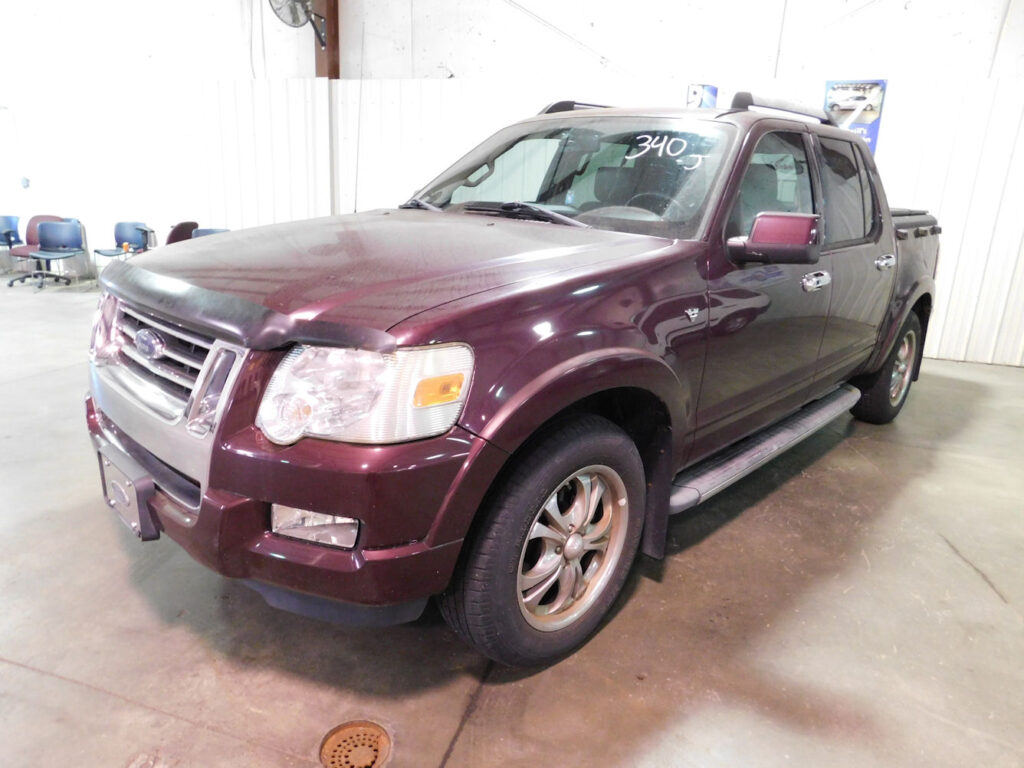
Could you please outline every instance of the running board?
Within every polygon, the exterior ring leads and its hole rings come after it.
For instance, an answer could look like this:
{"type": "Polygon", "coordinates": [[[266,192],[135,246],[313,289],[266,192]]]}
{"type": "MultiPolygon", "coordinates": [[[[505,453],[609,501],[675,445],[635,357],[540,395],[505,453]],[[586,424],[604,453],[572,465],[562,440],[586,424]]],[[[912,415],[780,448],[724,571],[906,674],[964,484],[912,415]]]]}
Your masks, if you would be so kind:
{"type": "Polygon", "coordinates": [[[669,505],[669,514],[676,514],[687,510],[705,501],[811,435],[849,409],[860,399],[862,392],[850,385],[845,385],[830,394],[810,404],[799,411],[765,430],[740,441],[721,452],[678,474],[674,479],[669,505]]]}

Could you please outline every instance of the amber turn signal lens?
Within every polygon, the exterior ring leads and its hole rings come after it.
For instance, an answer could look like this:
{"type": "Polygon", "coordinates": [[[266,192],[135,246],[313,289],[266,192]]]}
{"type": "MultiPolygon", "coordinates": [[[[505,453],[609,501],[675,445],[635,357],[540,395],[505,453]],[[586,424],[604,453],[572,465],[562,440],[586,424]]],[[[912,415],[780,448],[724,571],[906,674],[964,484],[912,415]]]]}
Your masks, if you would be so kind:
{"type": "Polygon", "coordinates": [[[413,405],[417,407],[424,407],[453,402],[459,399],[466,376],[462,373],[455,373],[422,380],[418,383],[414,394],[413,405]]]}

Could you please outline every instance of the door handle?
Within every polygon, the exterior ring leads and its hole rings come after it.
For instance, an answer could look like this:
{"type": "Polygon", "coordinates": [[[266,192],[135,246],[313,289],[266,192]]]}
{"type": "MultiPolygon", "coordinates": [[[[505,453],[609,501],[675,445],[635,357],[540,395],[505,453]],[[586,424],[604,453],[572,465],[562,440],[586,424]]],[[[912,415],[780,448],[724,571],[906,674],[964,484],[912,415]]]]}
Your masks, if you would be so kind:
{"type": "Polygon", "coordinates": [[[805,292],[812,292],[817,291],[831,283],[831,277],[829,273],[824,271],[818,271],[804,275],[801,282],[802,288],[805,292]]]}
{"type": "Polygon", "coordinates": [[[879,271],[883,271],[894,267],[896,263],[896,256],[893,254],[887,254],[878,257],[875,259],[874,264],[879,271]]]}

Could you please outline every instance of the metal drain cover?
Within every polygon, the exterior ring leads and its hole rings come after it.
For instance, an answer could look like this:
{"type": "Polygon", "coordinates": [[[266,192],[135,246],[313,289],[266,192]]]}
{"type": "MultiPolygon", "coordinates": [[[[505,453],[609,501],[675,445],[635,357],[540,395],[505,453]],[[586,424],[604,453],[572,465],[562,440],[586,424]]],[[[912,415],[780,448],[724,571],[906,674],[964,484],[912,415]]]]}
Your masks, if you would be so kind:
{"type": "Polygon", "coordinates": [[[369,721],[351,721],[337,726],[328,733],[321,744],[320,756],[321,764],[327,768],[379,768],[385,765],[391,750],[391,739],[384,727],[369,721]]]}

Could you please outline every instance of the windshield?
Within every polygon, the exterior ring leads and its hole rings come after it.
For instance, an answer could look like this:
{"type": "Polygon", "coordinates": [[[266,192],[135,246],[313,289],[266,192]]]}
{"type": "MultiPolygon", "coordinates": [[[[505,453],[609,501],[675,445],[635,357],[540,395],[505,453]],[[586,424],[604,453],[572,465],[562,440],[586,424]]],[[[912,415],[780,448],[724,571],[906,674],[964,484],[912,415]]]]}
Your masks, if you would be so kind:
{"type": "Polygon", "coordinates": [[[546,120],[512,126],[491,137],[416,195],[419,200],[452,212],[532,217],[528,207],[501,204],[530,203],[592,227],[674,238],[692,238],[698,230],[730,140],[725,127],[691,119],[627,117],[575,117],[559,121],[546,120]]]}

